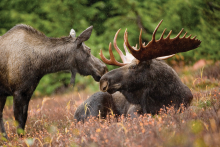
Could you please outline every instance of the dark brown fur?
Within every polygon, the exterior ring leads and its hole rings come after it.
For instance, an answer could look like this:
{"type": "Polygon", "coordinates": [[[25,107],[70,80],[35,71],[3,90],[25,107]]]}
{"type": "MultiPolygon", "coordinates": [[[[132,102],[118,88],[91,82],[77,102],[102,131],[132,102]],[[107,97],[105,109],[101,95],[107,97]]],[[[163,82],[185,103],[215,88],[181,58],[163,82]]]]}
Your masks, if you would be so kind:
{"type": "Polygon", "coordinates": [[[175,71],[163,61],[155,59],[141,62],[135,59],[131,63],[127,65],[117,69],[111,71],[103,75],[100,81],[100,89],[108,92],[98,92],[93,95],[77,108],[74,117],[77,121],[85,120],[87,118],[91,116],[98,116],[100,112],[102,118],[105,118],[107,114],[112,111],[116,116],[121,115],[136,117],[135,112],[139,115],[140,114],[147,113],[156,114],[159,110],[165,106],[170,106],[174,105],[177,110],[183,102],[186,108],[191,102],[193,97],[191,91],[187,86],[183,84],[175,71]],[[85,114],[85,105],[90,109],[85,114]]]}
{"type": "Polygon", "coordinates": [[[83,121],[84,123],[85,119],[86,119],[90,117],[97,117],[106,118],[106,115],[109,114],[113,113],[116,117],[119,116],[123,115],[126,116],[131,116],[132,118],[136,117],[135,112],[138,114],[141,114],[142,112],[141,106],[140,105],[136,105],[129,103],[123,95],[119,92],[117,92],[113,94],[112,95],[106,92],[98,92],[94,94],[86,100],[79,106],[75,112],[74,117],[77,121],[83,121]]]}
{"type": "Polygon", "coordinates": [[[174,105],[175,108],[178,109],[182,103],[187,107],[193,99],[193,95],[188,87],[182,83],[180,79],[174,70],[164,62],[160,60],[154,59],[146,61],[139,61],[135,59],[131,63],[120,68],[111,71],[103,75],[100,81],[100,88],[102,91],[106,91],[111,94],[119,90],[125,97],[129,103],[134,104],[141,105],[141,109],[143,110],[143,113],[147,113],[156,114],[159,110],[165,106],[169,106],[174,105]]]}

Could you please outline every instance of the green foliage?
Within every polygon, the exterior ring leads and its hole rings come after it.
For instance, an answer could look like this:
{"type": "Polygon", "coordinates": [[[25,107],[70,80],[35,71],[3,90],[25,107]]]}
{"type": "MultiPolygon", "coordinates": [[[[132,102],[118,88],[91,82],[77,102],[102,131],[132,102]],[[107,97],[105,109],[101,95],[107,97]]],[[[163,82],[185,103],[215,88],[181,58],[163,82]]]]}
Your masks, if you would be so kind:
{"type": "Polygon", "coordinates": [[[201,121],[194,120],[190,122],[189,121],[189,125],[190,127],[192,132],[196,134],[201,133],[199,132],[203,131],[204,127],[201,121]]]}
{"type": "Polygon", "coordinates": [[[209,100],[205,100],[207,101],[199,101],[199,105],[197,105],[201,108],[207,108],[211,107],[211,101],[209,100]]]}
{"type": "Polygon", "coordinates": [[[6,104],[8,106],[12,106],[13,104],[13,97],[11,96],[9,97],[7,97],[6,104]]]}
{"type": "Polygon", "coordinates": [[[41,80],[34,94],[36,96],[49,95],[53,93],[54,91],[60,87],[65,86],[63,87],[68,87],[68,85],[67,83],[71,82],[70,81],[70,77],[71,77],[70,73],[66,73],[58,72],[60,73],[53,74],[49,74],[44,76],[41,80]]]}
{"type": "MultiPolygon", "coordinates": [[[[123,34],[126,28],[128,29],[128,37],[131,45],[138,43],[139,29],[143,28],[143,41],[148,42],[151,38],[152,33],[159,22],[162,18],[164,20],[155,38],[159,38],[164,28],[167,28],[167,32],[164,34],[168,34],[169,30],[173,30],[171,37],[175,37],[179,31],[183,28],[193,36],[197,35],[198,40],[199,39],[203,41],[198,49],[180,54],[183,55],[185,63],[192,63],[202,58],[210,60],[220,60],[220,54],[219,50],[220,44],[220,24],[220,1],[211,2],[210,0],[192,0],[154,0],[150,1],[140,0],[120,0],[122,1],[113,0],[109,1],[105,0],[101,1],[95,0],[83,0],[79,1],[75,0],[64,0],[60,1],[54,0],[46,1],[40,0],[36,1],[32,0],[19,0],[15,1],[1,0],[0,7],[0,35],[2,35],[15,25],[21,23],[29,25],[39,30],[44,33],[49,37],[59,37],[68,35],[71,28],[75,29],[78,35],[85,29],[93,24],[94,28],[91,38],[85,43],[92,48],[92,54],[99,58],[100,49],[102,49],[106,57],[109,58],[108,45],[112,41],[117,30],[121,28],[117,41],[119,48],[123,49],[123,34]]],[[[56,89],[64,84],[68,84],[70,76],[70,74],[62,73],[47,75],[42,79],[36,93],[50,94],[56,89]]],[[[76,84],[86,82],[86,87],[95,81],[91,79],[81,80],[85,78],[79,78],[81,79],[76,81],[76,84]]],[[[115,51],[113,51],[117,60],[120,60],[115,51]]],[[[109,70],[117,67],[112,66],[108,66],[109,70]]],[[[173,60],[180,60],[174,57],[173,60]]]]}

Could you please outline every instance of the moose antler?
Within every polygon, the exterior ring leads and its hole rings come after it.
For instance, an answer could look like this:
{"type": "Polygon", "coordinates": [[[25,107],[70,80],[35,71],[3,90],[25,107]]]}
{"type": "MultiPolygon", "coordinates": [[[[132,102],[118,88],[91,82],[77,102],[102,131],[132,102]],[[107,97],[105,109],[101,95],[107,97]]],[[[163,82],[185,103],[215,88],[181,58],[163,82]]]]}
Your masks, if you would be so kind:
{"type": "Polygon", "coordinates": [[[102,51],[101,49],[99,54],[104,63],[111,65],[122,66],[127,65],[125,63],[121,63],[117,61],[116,60],[114,57],[111,47],[111,41],[109,44],[109,48],[110,60],[106,59],[102,52],[102,51]]]}
{"type": "Polygon", "coordinates": [[[129,53],[124,43],[124,47],[126,54],[126,56],[124,55],[122,51],[118,48],[116,40],[117,40],[117,37],[121,29],[119,29],[116,33],[113,41],[114,47],[120,56],[123,62],[124,63],[121,63],[117,61],[116,60],[114,57],[113,53],[112,52],[111,43],[110,41],[109,48],[110,60],[106,59],[102,52],[102,50],[100,50],[100,56],[104,63],[111,65],[122,66],[123,66],[131,62],[134,58],[132,55],[132,54],[129,53]]]}
{"type": "Polygon", "coordinates": [[[182,38],[179,38],[179,37],[183,31],[183,28],[176,37],[172,39],[170,39],[170,36],[172,32],[172,30],[171,30],[166,38],[163,38],[163,36],[165,32],[166,29],[165,28],[159,40],[157,40],[155,39],[155,35],[157,31],[163,20],[162,19],[156,28],[152,36],[152,40],[145,46],[142,42],[141,35],[142,37],[142,30],[141,28],[139,39],[139,43],[140,47],[139,49],[131,47],[128,41],[128,37],[127,30],[125,32],[125,43],[128,48],[133,56],[137,59],[141,61],[144,61],[152,59],[163,56],[165,56],[181,52],[185,52],[196,48],[200,45],[201,41],[197,39],[196,38],[195,40],[196,36],[191,39],[190,40],[191,34],[187,37],[185,38],[187,31],[182,38]]]}

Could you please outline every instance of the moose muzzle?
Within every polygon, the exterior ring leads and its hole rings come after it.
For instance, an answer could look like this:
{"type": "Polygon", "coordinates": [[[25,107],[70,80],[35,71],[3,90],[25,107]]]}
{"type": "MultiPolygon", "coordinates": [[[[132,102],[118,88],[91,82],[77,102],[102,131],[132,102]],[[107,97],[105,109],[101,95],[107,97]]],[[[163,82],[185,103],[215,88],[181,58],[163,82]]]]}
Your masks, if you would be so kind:
{"type": "Polygon", "coordinates": [[[109,86],[109,82],[105,80],[101,80],[100,83],[100,90],[104,92],[106,92],[107,91],[109,86]]]}

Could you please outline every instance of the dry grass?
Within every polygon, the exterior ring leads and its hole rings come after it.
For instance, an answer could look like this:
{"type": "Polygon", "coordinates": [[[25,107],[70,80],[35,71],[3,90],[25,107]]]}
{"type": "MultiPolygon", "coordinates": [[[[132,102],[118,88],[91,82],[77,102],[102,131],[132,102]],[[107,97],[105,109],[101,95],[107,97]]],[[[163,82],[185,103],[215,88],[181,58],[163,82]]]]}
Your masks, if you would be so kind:
{"type": "MultiPolygon", "coordinates": [[[[59,96],[51,98],[37,99],[33,99],[30,103],[28,120],[27,122],[25,131],[26,133],[24,138],[19,138],[16,133],[16,127],[13,116],[12,107],[5,107],[4,114],[5,126],[10,140],[5,142],[0,142],[8,146],[188,146],[220,146],[220,108],[219,104],[220,96],[220,90],[217,88],[210,91],[202,92],[195,92],[192,106],[188,109],[178,113],[174,112],[173,108],[170,108],[168,112],[161,111],[160,115],[150,116],[152,115],[145,115],[132,120],[130,118],[120,117],[118,121],[112,116],[109,116],[107,120],[97,119],[99,118],[93,118],[84,123],[76,123],[73,119],[73,115],[77,105],[79,105],[82,101],[78,95],[70,95],[61,97],[59,96]]],[[[85,99],[87,95],[80,94],[85,99]]]]}
{"type": "Polygon", "coordinates": [[[150,114],[139,117],[135,119],[126,118],[122,116],[117,120],[111,115],[105,120],[98,118],[92,118],[83,124],[82,122],[76,123],[73,118],[73,115],[76,109],[89,95],[82,92],[79,94],[76,93],[51,97],[47,97],[39,99],[32,99],[29,106],[28,117],[25,130],[26,134],[23,138],[19,138],[16,133],[16,125],[13,114],[12,106],[6,106],[4,110],[4,120],[7,133],[9,137],[9,141],[4,141],[3,137],[0,145],[11,146],[112,146],[126,146],[130,147],[137,146],[147,146],[151,147],[158,146],[186,147],[213,146],[220,146],[220,94],[219,83],[217,80],[209,82],[212,84],[217,82],[217,86],[207,86],[206,80],[211,80],[206,78],[200,77],[196,79],[190,76],[182,78],[181,80],[186,83],[191,83],[191,87],[194,97],[192,104],[188,109],[183,108],[176,114],[172,107],[165,113],[162,109],[159,115],[151,116],[150,114]],[[201,85],[204,85],[204,89],[201,85]]]}

